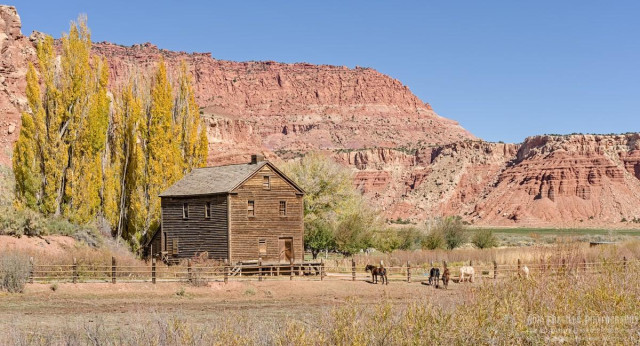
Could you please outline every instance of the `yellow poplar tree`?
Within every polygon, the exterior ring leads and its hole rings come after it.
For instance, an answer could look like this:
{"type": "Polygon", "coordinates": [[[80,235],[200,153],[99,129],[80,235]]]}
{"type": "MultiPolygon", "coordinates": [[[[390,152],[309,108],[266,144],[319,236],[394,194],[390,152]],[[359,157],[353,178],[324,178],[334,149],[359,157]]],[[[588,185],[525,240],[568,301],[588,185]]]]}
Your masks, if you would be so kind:
{"type": "Polygon", "coordinates": [[[151,89],[151,102],[147,116],[146,161],[146,176],[148,180],[146,189],[147,215],[142,235],[158,227],[160,212],[160,201],[157,196],[166,188],[181,178],[184,172],[180,144],[181,135],[173,115],[173,109],[174,101],[171,86],[168,79],[164,60],[160,60],[151,89]]]}
{"type": "Polygon", "coordinates": [[[43,86],[42,100],[43,118],[34,120],[41,120],[41,124],[36,122],[41,148],[42,165],[41,169],[42,175],[43,193],[40,203],[40,210],[46,214],[59,214],[62,194],[61,187],[63,172],[62,164],[68,161],[68,151],[64,147],[62,138],[66,130],[64,119],[65,108],[61,99],[62,93],[56,83],[56,59],[53,38],[48,36],[37,45],[37,51],[39,70],[43,86]]]}
{"type": "Polygon", "coordinates": [[[164,61],[160,61],[149,88],[142,88],[132,81],[117,94],[113,103],[108,91],[109,72],[107,62],[92,55],[90,33],[84,18],[80,18],[79,23],[72,23],[68,34],[61,39],[59,60],[56,56],[53,38],[47,37],[37,44],[38,69],[30,65],[27,74],[27,95],[29,110],[22,115],[22,129],[15,147],[13,158],[18,203],[46,214],[61,215],[80,224],[102,217],[107,220],[115,236],[126,240],[135,247],[143,237],[158,227],[160,216],[160,201],[158,194],[195,167],[204,165],[207,157],[208,145],[205,126],[201,121],[186,63],[182,63],[174,96],[164,61]]]}
{"type": "Polygon", "coordinates": [[[182,155],[184,159],[184,171],[187,172],[196,167],[200,167],[206,164],[206,158],[208,145],[208,141],[204,124],[200,119],[199,108],[195,100],[195,95],[193,91],[191,76],[188,72],[187,64],[182,60],[178,84],[179,86],[175,103],[175,118],[178,125],[176,128],[180,133],[182,155]]]}
{"type": "Polygon", "coordinates": [[[34,117],[41,119],[43,111],[40,96],[40,90],[36,72],[32,64],[29,64],[27,75],[27,84],[26,93],[30,109],[34,116],[27,112],[22,114],[22,124],[20,134],[15,146],[13,160],[13,165],[17,186],[16,190],[19,201],[24,203],[28,208],[37,209],[42,185],[42,177],[40,169],[41,165],[41,156],[39,155],[38,130],[34,121],[34,117]]]}

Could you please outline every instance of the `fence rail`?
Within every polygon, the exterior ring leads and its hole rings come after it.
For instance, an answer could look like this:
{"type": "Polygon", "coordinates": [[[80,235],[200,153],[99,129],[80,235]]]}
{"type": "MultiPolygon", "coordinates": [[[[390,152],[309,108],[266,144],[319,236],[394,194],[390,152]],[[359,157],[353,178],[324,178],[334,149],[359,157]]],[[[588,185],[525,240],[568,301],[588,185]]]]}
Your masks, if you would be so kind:
{"type": "MultiPolygon", "coordinates": [[[[186,264],[168,265],[152,260],[149,265],[117,265],[115,257],[110,264],[100,263],[77,263],[74,259],[72,264],[39,264],[32,259],[29,265],[29,283],[70,282],[74,283],[91,282],[152,282],[190,282],[194,283],[239,281],[252,280],[256,281],[271,280],[346,280],[355,281],[371,279],[371,274],[366,272],[364,266],[358,266],[352,258],[351,265],[329,265],[323,262],[311,262],[280,264],[263,264],[261,260],[254,264],[233,265],[229,264],[194,264],[189,259],[186,264]]],[[[565,274],[598,273],[614,268],[623,268],[640,263],[638,260],[630,261],[625,258],[619,261],[586,262],[586,260],[568,262],[530,263],[504,264],[490,263],[474,264],[470,261],[469,265],[474,268],[476,278],[487,279],[502,279],[522,274],[524,266],[528,268],[530,275],[543,274],[565,274]]],[[[453,280],[459,277],[461,265],[448,265],[445,261],[441,263],[426,263],[414,265],[409,262],[401,266],[385,266],[389,281],[422,281],[427,280],[431,266],[449,268],[453,280]]]]}

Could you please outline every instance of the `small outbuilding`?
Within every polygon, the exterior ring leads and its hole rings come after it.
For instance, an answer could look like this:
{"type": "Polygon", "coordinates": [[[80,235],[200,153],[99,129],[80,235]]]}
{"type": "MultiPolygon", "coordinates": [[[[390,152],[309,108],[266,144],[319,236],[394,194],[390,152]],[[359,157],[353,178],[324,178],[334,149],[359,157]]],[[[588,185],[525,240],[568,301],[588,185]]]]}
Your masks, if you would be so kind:
{"type": "Polygon", "coordinates": [[[274,165],[259,155],[253,155],[250,163],[201,168],[195,169],[161,194],[161,227],[150,240],[148,247],[152,255],[172,260],[197,256],[206,252],[211,259],[227,260],[231,263],[261,259],[266,263],[279,263],[302,262],[304,254],[303,237],[303,201],[304,191],[274,165]]]}

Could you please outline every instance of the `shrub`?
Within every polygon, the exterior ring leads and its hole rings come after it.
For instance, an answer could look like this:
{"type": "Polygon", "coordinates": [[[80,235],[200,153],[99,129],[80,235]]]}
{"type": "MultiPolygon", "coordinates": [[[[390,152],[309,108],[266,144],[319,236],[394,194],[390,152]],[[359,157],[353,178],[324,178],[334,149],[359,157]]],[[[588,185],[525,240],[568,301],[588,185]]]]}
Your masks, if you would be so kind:
{"type": "Polygon", "coordinates": [[[494,247],[498,245],[498,240],[493,233],[493,231],[489,229],[480,229],[474,233],[473,237],[472,242],[476,247],[481,249],[494,247]]]}
{"type": "Polygon", "coordinates": [[[11,253],[6,253],[0,256],[0,289],[5,290],[11,293],[19,293],[23,292],[25,286],[29,276],[29,268],[30,264],[28,258],[24,255],[9,252],[11,253]]]}
{"type": "Polygon", "coordinates": [[[186,291],[184,287],[181,287],[177,292],[176,290],[176,295],[180,297],[184,297],[186,295],[186,291]]]}
{"type": "Polygon", "coordinates": [[[372,240],[372,244],[375,249],[384,253],[389,253],[397,249],[401,246],[402,240],[397,231],[390,229],[385,229],[375,233],[372,240]]]}
{"type": "Polygon", "coordinates": [[[23,236],[35,236],[58,235],[69,236],[79,241],[82,241],[93,247],[99,247],[102,243],[102,238],[98,231],[94,225],[81,225],[75,224],[61,217],[50,216],[46,217],[35,211],[28,209],[17,209],[12,206],[0,207],[0,234],[10,235],[18,237],[23,236]]]}
{"type": "Polygon", "coordinates": [[[398,230],[397,234],[400,240],[399,249],[406,250],[413,250],[421,248],[424,240],[426,239],[426,234],[419,228],[409,226],[411,227],[404,227],[398,230]]]}
{"type": "Polygon", "coordinates": [[[445,247],[445,238],[443,233],[439,230],[434,230],[424,238],[421,243],[423,249],[433,250],[437,249],[441,249],[445,247]]]}
{"type": "Polygon", "coordinates": [[[451,250],[456,248],[466,243],[468,239],[464,225],[459,217],[447,217],[442,223],[439,227],[442,231],[445,241],[447,249],[451,250]]]}

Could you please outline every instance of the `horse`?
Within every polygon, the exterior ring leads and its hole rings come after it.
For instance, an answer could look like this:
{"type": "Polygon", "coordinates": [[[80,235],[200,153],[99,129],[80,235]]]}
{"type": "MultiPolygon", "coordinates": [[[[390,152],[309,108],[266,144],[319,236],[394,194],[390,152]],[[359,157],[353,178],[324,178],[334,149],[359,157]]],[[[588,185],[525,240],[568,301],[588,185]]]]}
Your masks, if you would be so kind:
{"type": "Polygon", "coordinates": [[[443,269],[442,279],[444,288],[447,289],[450,278],[450,271],[449,269],[445,267],[444,271],[443,269]]]}
{"type": "Polygon", "coordinates": [[[388,281],[386,269],[383,267],[376,267],[373,265],[368,265],[364,268],[366,272],[371,272],[372,276],[372,282],[376,284],[378,283],[378,276],[382,277],[381,278],[382,284],[387,284],[388,286],[388,281]]]}
{"type": "Polygon", "coordinates": [[[519,277],[523,277],[524,279],[528,279],[530,271],[529,268],[525,265],[520,268],[520,272],[518,274],[519,277]]]}
{"type": "Polygon", "coordinates": [[[475,272],[474,268],[470,266],[462,266],[460,269],[460,282],[464,282],[468,276],[469,282],[473,283],[474,282],[474,278],[475,272]]]}
{"type": "Polygon", "coordinates": [[[440,272],[439,268],[432,267],[430,271],[429,280],[429,285],[434,285],[437,289],[438,287],[438,283],[440,276],[440,272]]]}

